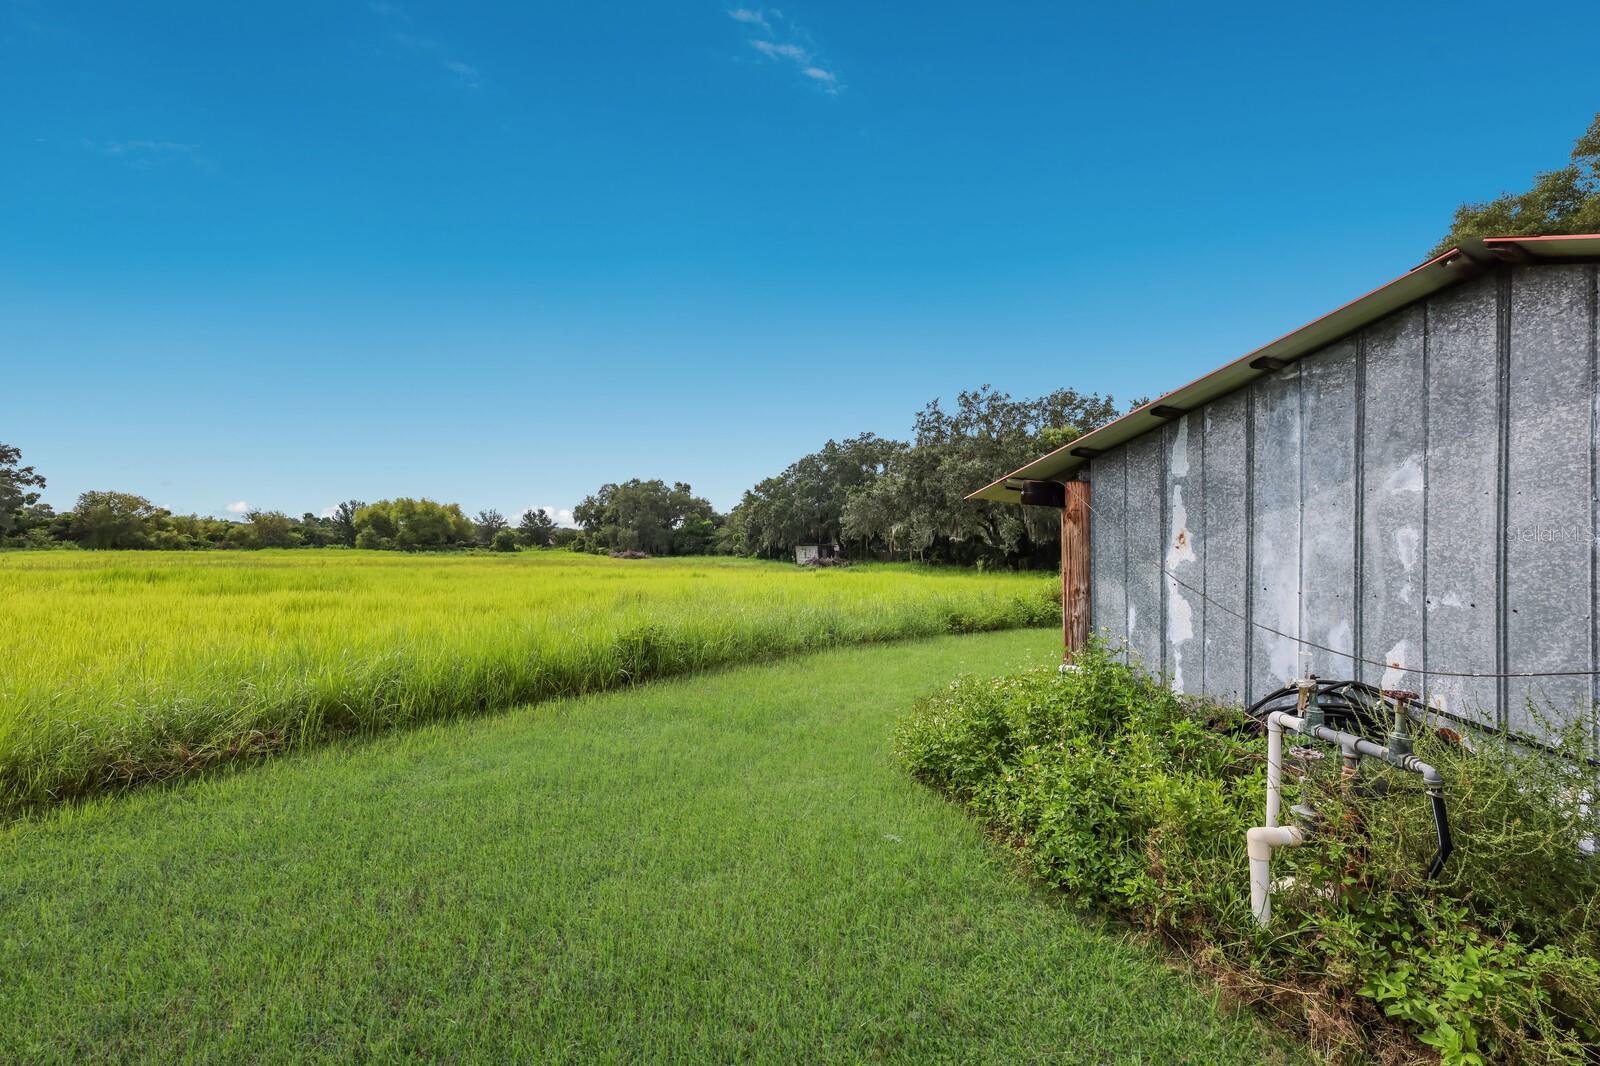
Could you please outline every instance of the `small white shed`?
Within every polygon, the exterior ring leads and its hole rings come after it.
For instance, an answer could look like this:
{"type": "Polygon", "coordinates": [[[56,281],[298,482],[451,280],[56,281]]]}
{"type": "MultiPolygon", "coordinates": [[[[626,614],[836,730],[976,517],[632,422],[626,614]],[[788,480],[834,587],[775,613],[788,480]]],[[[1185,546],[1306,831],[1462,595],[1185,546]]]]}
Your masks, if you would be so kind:
{"type": "Polygon", "coordinates": [[[836,544],[807,544],[795,546],[795,561],[797,565],[804,565],[813,564],[821,560],[830,560],[836,558],[840,555],[840,546],[836,544]]]}

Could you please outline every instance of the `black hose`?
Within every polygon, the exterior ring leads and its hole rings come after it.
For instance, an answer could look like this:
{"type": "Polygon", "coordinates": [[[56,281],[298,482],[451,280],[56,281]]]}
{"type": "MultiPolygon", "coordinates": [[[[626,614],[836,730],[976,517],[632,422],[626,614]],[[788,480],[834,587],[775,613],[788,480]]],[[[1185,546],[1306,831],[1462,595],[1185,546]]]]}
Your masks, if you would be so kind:
{"type": "Polygon", "coordinates": [[[1430,791],[1430,796],[1438,848],[1428,867],[1426,876],[1428,880],[1436,879],[1453,850],[1453,840],[1447,816],[1445,801],[1442,792],[1430,791]]]}
{"type": "MultiPolygon", "coordinates": [[[[1382,693],[1377,687],[1356,680],[1317,680],[1318,701],[1329,727],[1375,740],[1386,735],[1388,723],[1382,710],[1382,693]]],[[[1260,697],[1247,711],[1255,721],[1257,730],[1264,730],[1267,717],[1275,711],[1298,713],[1299,690],[1292,686],[1286,686],[1260,697]]]]}

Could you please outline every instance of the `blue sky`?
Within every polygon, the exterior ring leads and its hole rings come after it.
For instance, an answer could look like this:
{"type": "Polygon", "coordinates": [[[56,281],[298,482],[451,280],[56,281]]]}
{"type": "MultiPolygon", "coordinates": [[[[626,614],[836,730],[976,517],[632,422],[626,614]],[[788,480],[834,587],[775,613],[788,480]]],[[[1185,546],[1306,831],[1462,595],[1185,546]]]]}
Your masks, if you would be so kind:
{"type": "Polygon", "coordinates": [[[429,495],[477,508],[568,507],[603,482],[636,476],[688,481],[719,506],[825,440],[866,430],[901,436],[924,401],[984,383],[1026,395],[1065,385],[1127,396],[1166,391],[1415,265],[1463,199],[1489,197],[1559,164],[1600,104],[1600,4],[1551,2],[1513,15],[1502,4],[1102,5],[781,3],[449,4],[422,0],[140,4],[0,0],[0,434],[46,474],[57,507],[91,487],[136,491],[180,512],[220,513],[237,501],[299,514],[354,496],[429,495]]]}

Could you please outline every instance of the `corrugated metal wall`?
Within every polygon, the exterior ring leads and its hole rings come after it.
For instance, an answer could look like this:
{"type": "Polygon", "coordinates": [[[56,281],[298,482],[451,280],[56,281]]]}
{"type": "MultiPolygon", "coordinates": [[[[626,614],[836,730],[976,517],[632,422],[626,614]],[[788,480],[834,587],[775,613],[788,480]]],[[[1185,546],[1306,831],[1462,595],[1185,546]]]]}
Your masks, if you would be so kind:
{"type": "Polygon", "coordinates": [[[1600,434],[1597,315],[1600,281],[1594,266],[1534,265],[1496,271],[1419,303],[1092,461],[1093,626],[1182,691],[1247,702],[1305,671],[1419,690],[1432,705],[1463,719],[1543,739],[1550,729],[1528,710],[1530,702],[1568,720],[1587,711],[1600,695],[1595,678],[1490,679],[1421,676],[1414,669],[1494,672],[1593,669],[1600,658],[1600,630],[1596,626],[1600,434]],[[1358,664],[1352,655],[1413,669],[1358,664]],[[1296,637],[1333,650],[1307,649],[1296,637]]]}

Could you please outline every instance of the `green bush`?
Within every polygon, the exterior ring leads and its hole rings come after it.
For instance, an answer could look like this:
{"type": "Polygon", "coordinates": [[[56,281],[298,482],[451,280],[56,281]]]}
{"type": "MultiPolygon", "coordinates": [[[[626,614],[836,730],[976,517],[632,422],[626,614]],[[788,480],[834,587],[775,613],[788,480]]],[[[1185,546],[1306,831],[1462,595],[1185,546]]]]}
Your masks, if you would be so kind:
{"type": "Polygon", "coordinates": [[[963,680],[919,704],[897,729],[896,752],[917,777],[963,801],[1014,844],[1036,876],[1082,902],[1131,921],[1216,973],[1248,998],[1297,1020],[1312,1041],[1334,1059],[1425,1055],[1423,1044],[1447,1062],[1593,1062],[1600,1058],[1600,864],[1582,849],[1600,830],[1600,814],[1582,801],[1600,794],[1600,771],[1581,757],[1581,732],[1574,731],[1566,757],[1527,752],[1494,740],[1479,742],[1475,753],[1431,734],[1418,738],[1418,754],[1442,769],[1458,848],[1436,883],[1423,876],[1434,845],[1429,809],[1415,777],[1364,761],[1358,782],[1342,782],[1337,756],[1310,764],[1305,777],[1286,772],[1285,807],[1304,798],[1323,815],[1322,828],[1308,846],[1278,853],[1273,874],[1292,885],[1276,893],[1272,930],[1259,931],[1250,914],[1244,833],[1264,819],[1265,744],[1243,712],[1181,698],[1095,649],[1070,674],[1048,669],[996,680],[963,680]]]}
{"type": "Polygon", "coordinates": [[[519,549],[520,539],[516,532],[508,528],[497,530],[491,541],[491,549],[496,552],[515,552],[519,549]]]}
{"type": "Polygon", "coordinates": [[[387,550],[394,548],[394,542],[390,539],[383,536],[375,529],[370,527],[360,529],[356,537],[355,548],[366,550],[387,550]]]}

